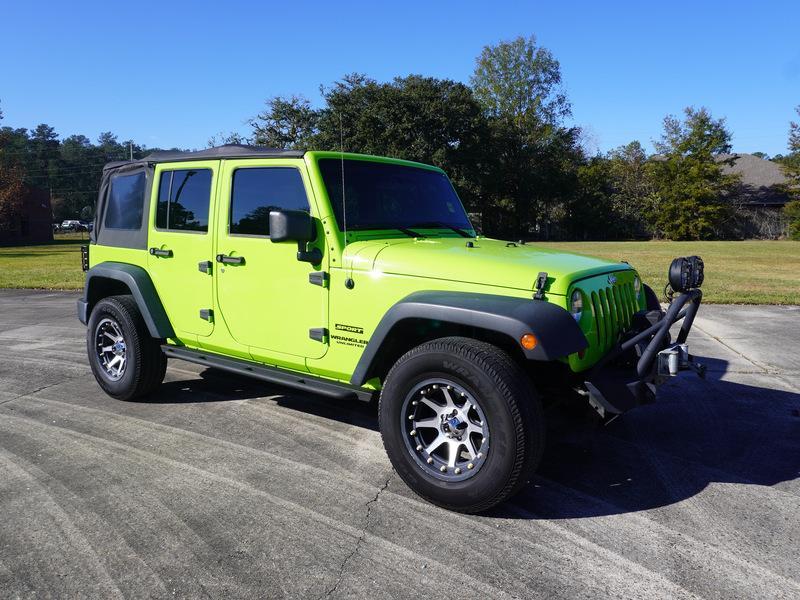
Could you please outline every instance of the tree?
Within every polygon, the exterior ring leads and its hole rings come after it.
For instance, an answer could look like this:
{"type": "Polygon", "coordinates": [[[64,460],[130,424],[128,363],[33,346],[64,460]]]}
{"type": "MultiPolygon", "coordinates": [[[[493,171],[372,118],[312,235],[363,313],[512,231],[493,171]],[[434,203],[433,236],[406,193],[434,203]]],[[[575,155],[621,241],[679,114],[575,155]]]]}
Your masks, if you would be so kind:
{"type": "Polygon", "coordinates": [[[648,166],[648,157],[640,143],[634,141],[624,146],[620,146],[604,155],[595,156],[578,168],[579,188],[568,218],[568,229],[571,237],[583,239],[627,239],[638,236],[648,230],[645,216],[655,202],[655,188],[648,166]]]}
{"type": "Polygon", "coordinates": [[[24,194],[23,174],[21,170],[18,166],[4,166],[0,165],[0,230],[14,229],[21,210],[22,198],[24,194]]]}
{"type": "Polygon", "coordinates": [[[584,159],[579,143],[580,131],[576,128],[565,128],[560,124],[571,111],[569,102],[561,86],[560,65],[548,49],[536,45],[535,37],[521,38],[485,47],[476,61],[476,67],[471,80],[475,95],[483,107],[489,128],[489,139],[482,145],[490,151],[485,155],[486,169],[492,176],[487,178],[484,193],[488,197],[483,204],[491,209],[484,214],[486,229],[502,236],[526,238],[534,235],[547,238],[558,234],[558,223],[569,211],[568,205],[575,200],[579,182],[577,169],[584,159]]]}
{"type": "Polygon", "coordinates": [[[724,175],[718,155],[731,152],[731,135],[725,126],[725,119],[714,119],[707,109],[687,107],[683,121],[671,115],[664,118],[664,133],[655,146],[661,155],[648,163],[654,180],[657,200],[649,212],[649,221],[655,234],[672,239],[709,239],[722,236],[732,214],[732,207],[728,199],[739,180],[738,176],[724,175]]]}
{"type": "Polygon", "coordinates": [[[253,142],[238,132],[231,132],[225,135],[223,132],[219,132],[218,134],[211,136],[207,142],[207,147],[211,148],[213,147],[230,144],[245,145],[253,142]]]}
{"type": "MultiPolygon", "coordinates": [[[[796,199],[800,200],[800,122],[790,121],[789,127],[788,144],[789,154],[781,158],[780,162],[784,172],[788,180],[787,188],[787,192],[796,199]]],[[[794,109],[800,118],[800,104],[794,109]]]]}
{"type": "Polygon", "coordinates": [[[464,203],[470,208],[475,209],[482,173],[484,148],[481,143],[486,137],[486,122],[481,108],[468,87],[458,82],[415,75],[395,78],[392,82],[379,83],[361,74],[350,74],[323,91],[325,104],[316,117],[316,131],[307,144],[318,149],[341,150],[389,156],[434,164],[447,171],[464,203]]]}
{"type": "Polygon", "coordinates": [[[656,203],[654,180],[648,167],[648,156],[639,141],[633,141],[610,152],[609,156],[612,190],[612,209],[622,237],[629,237],[646,230],[645,215],[651,212],[656,203]]]}
{"type": "Polygon", "coordinates": [[[316,131],[316,123],[319,115],[311,106],[310,101],[301,96],[293,95],[288,97],[277,96],[266,100],[267,109],[249,121],[253,129],[253,137],[255,144],[274,148],[287,149],[305,148],[316,131]]]}
{"type": "Polygon", "coordinates": [[[485,46],[476,61],[476,67],[471,79],[475,96],[491,116],[512,119],[521,127],[543,124],[557,125],[564,117],[571,115],[570,104],[562,88],[560,65],[549,50],[537,45],[535,35],[528,38],[519,37],[511,41],[499,43],[495,46],[485,46]]]}
{"type": "MultiPolygon", "coordinates": [[[[18,142],[22,132],[4,126],[0,131],[0,230],[6,230],[14,228],[21,209],[21,203],[24,190],[24,172],[19,162],[19,146],[13,142],[18,142]]],[[[0,109],[0,122],[3,118],[3,113],[0,109]]]]}
{"type": "MultiPolygon", "coordinates": [[[[782,157],[781,163],[788,180],[787,191],[796,199],[789,202],[785,205],[783,212],[788,222],[787,232],[790,239],[800,240],[800,123],[790,120],[788,143],[789,155],[782,157]]],[[[794,109],[800,118],[800,104],[794,109]]]]}

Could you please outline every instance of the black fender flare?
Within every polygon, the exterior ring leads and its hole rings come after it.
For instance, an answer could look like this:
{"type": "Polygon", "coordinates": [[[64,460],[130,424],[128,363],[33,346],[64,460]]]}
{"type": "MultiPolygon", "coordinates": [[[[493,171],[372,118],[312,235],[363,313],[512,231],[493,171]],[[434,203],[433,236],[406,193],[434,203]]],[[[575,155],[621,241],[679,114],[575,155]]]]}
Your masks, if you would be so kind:
{"type": "Polygon", "coordinates": [[[442,291],[421,291],[412,293],[392,306],[381,319],[364,350],[351,378],[351,384],[362,385],[372,377],[372,368],[381,349],[395,327],[401,322],[408,319],[423,319],[475,327],[503,334],[518,342],[525,333],[533,333],[539,343],[530,351],[518,346],[528,360],[552,361],[584,349],[589,345],[580,328],[570,313],[565,309],[549,302],[529,299],[478,293],[442,291]]]}
{"type": "Polygon", "coordinates": [[[93,267],[87,272],[84,290],[84,296],[78,300],[78,317],[83,324],[87,324],[89,316],[94,306],[103,296],[98,297],[97,290],[101,281],[110,280],[121,282],[129,289],[141,313],[149,332],[152,337],[162,339],[175,337],[174,331],[150,277],[144,268],[131,264],[108,261],[99,264],[93,267]]]}

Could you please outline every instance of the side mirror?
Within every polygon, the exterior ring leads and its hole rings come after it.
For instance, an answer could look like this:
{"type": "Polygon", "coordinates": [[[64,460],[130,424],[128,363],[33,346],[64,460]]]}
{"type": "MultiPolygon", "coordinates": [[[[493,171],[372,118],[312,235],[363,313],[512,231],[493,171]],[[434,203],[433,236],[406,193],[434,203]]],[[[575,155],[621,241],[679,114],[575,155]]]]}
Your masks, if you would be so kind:
{"type": "Polygon", "coordinates": [[[288,241],[299,242],[308,242],[313,240],[316,236],[316,229],[312,217],[306,212],[289,210],[285,211],[279,210],[270,212],[269,217],[270,238],[272,242],[284,242],[288,241]]]}
{"type": "Polygon", "coordinates": [[[271,211],[269,215],[270,238],[272,242],[280,242],[293,241],[298,243],[297,260],[314,264],[319,264],[322,259],[322,251],[316,247],[309,251],[306,244],[316,239],[316,227],[313,219],[307,212],[287,210],[288,211],[271,211]]]}

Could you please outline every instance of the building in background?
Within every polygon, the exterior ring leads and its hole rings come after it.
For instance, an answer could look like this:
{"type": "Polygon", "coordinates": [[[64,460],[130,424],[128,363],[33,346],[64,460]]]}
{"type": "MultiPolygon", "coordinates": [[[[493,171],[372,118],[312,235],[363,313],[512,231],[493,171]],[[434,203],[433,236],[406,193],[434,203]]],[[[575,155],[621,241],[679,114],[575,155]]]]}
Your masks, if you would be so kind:
{"type": "Polygon", "coordinates": [[[49,194],[46,190],[35,188],[28,188],[22,199],[19,214],[11,223],[4,223],[0,230],[0,245],[20,245],[52,242],[53,238],[52,213],[49,194]]]}
{"type": "Polygon", "coordinates": [[[756,209],[780,210],[790,199],[786,187],[789,182],[783,172],[780,164],[752,154],[725,154],[718,157],[720,161],[725,161],[722,171],[726,174],[738,174],[741,178],[741,182],[736,194],[736,200],[741,206],[756,209]]]}

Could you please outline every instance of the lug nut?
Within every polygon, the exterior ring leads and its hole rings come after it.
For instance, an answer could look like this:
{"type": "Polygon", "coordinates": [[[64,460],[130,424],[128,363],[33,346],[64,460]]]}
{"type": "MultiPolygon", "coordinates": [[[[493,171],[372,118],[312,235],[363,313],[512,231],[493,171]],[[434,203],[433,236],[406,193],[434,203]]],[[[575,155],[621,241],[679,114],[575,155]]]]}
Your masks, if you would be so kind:
{"type": "Polygon", "coordinates": [[[476,458],[478,458],[479,459],[483,457],[483,453],[482,452],[478,452],[476,458]]]}
{"type": "Polygon", "coordinates": [[[433,387],[433,389],[438,389],[438,384],[435,384],[431,387],[433,387]]]}
{"type": "Polygon", "coordinates": [[[422,445],[417,445],[416,448],[417,451],[421,451],[423,449],[422,445]]]}
{"type": "Polygon", "coordinates": [[[470,462],[469,464],[468,462],[467,468],[469,469],[473,469],[474,467],[474,463],[470,462]]]}
{"type": "Polygon", "coordinates": [[[428,464],[432,464],[434,461],[432,457],[428,457],[426,461],[428,464]]]}
{"type": "Polygon", "coordinates": [[[419,404],[418,401],[414,400],[413,402],[412,400],[412,405],[415,406],[417,406],[419,404]]]}
{"type": "Polygon", "coordinates": [[[447,471],[447,467],[443,465],[442,465],[439,470],[443,473],[447,471]]]}
{"type": "Polygon", "coordinates": [[[416,436],[417,433],[416,430],[411,430],[410,432],[410,436],[416,436]]]}
{"type": "Polygon", "coordinates": [[[462,473],[461,469],[457,467],[457,468],[454,469],[454,473],[457,475],[462,473]]]}
{"type": "Polygon", "coordinates": [[[452,386],[451,385],[447,385],[447,389],[450,390],[452,390],[452,386]]]}

